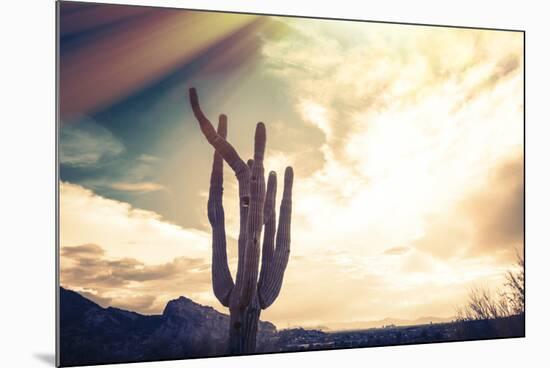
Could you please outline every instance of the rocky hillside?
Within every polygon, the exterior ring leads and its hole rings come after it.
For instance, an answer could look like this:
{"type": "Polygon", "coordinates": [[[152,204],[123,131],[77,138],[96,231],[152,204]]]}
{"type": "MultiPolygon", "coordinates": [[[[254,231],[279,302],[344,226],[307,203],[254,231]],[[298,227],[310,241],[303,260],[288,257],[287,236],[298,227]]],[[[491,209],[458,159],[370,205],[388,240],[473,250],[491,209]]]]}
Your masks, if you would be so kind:
{"type": "MultiPolygon", "coordinates": [[[[61,366],[86,365],[104,363],[143,361],[224,355],[228,336],[229,316],[221,313],[210,307],[200,305],[185,297],[170,301],[166,306],[162,315],[149,316],[110,307],[105,309],[75,292],[60,288],[60,308],[61,366]]],[[[276,335],[276,327],[268,322],[260,322],[259,331],[259,348],[264,345],[276,335]]]]}

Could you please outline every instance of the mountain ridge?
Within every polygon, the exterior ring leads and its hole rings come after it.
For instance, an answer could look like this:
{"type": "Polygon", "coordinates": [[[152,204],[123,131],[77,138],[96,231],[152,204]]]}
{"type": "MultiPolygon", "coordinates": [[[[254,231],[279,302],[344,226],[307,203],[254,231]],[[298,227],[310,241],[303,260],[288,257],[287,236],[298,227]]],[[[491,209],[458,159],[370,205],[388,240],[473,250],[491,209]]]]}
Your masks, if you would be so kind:
{"type": "MultiPolygon", "coordinates": [[[[229,328],[229,316],[220,312],[209,306],[203,306],[183,296],[168,302],[161,315],[146,315],[114,307],[105,308],[74,291],[60,287],[60,351],[61,365],[66,366],[145,361],[154,360],[163,360],[225,355],[229,328]]],[[[276,326],[269,322],[260,321],[258,332],[258,343],[260,351],[268,339],[277,333],[276,326]]]]}

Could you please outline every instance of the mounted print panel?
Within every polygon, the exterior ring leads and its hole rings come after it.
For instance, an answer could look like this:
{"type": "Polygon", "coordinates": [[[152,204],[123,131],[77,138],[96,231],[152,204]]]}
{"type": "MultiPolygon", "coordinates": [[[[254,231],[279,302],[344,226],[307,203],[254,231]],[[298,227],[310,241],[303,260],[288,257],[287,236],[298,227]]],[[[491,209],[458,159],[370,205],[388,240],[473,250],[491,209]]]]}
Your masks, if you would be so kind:
{"type": "Polygon", "coordinates": [[[58,232],[57,365],[72,366],[412,344],[519,337],[524,337],[524,33],[520,31],[310,18],[62,1],[58,3],[58,39],[58,232]]]}

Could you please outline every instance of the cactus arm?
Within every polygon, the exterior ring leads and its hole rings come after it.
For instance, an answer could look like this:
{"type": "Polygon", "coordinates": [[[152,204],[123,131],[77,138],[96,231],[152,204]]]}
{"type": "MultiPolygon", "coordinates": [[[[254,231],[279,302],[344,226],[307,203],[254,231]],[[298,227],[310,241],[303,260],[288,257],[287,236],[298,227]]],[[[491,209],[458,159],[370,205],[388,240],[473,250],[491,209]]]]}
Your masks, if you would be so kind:
{"type": "Polygon", "coordinates": [[[235,290],[240,289],[242,281],[242,265],[244,258],[244,250],[246,246],[246,225],[248,214],[249,201],[250,197],[249,186],[250,168],[240,157],[234,148],[222,137],[215,132],[210,121],[205,116],[200,107],[198,96],[195,88],[190,88],[189,93],[190,103],[194,114],[199,124],[201,131],[208,141],[224,159],[233,170],[237,178],[239,186],[240,207],[240,228],[238,240],[238,267],[235,284],[235,290]]]}
{"type": "MultiPolygon", "coordinates": [[[[234,285],[228,265],[227,256],[223,201],[223,159],[217,151],[214,154],[210,184],[208,203],[208,218],[212,228],[212,278],[214,294],[223,306],[229,306],[229,301],[234,285]]],[[[225,139],[227,132],[227,117],[220,114],[217,134],[225,139]]]]}
{"type": "Polygon", "coordinates": [[[290,244],[292,200],[293,171],[292,167],[287,167],[285,171],[283,196],[280,207],[280,212],[276,238],[276,246],[272,264],[269,268],[269,273],[266,275],[265,280],[260,286],[259,291],[259,297],[260,307],[264,309],[268,308],[276,299],[279,294],[281,288],[285,270],[288,263],[290,251],[290,244]]]}
{"type": "Polygon", "coordinates": [[[246,229],[247,235],[245,251],[244,255],[242,288],[240,290],[240,305],[245,307],[249,305],[257,290],[257,284],[260,248],[260,241],[263,222],[263,218],[265,191],[265,185],[263,161],[265,151],[266,139],[265,125],[260,122],[256,127],[254,149],[254,159],[252,165],[250,180],[250,203],[246,229]]]}
{"type": "Polygon", "coordinates": [[[229,143],[215,131],[210,121],[205,116],[200,107],[198,96],[195,88],[191,88],[189,91],[190,101],[193,112],[200,126],[201,131],[210,144],[214,147],[233,170],[239,181],[242,179],[247,179],[249,172],[247,164],[243,161],[230,143],[229,143]]]}
{"type": "Polygon", "coordinates": [[[269,175],[264,206],[264,234],[262,252],[261,269],[258,284],[258,290],[260,294],[260,301],[262,297],[261,294],[262,286],[265,282],[267,276],[270,272],[273,260],[274,248],[276,229],[276,219],[275,206],[277,183],[276,172],[271,171],[269,175]]]}

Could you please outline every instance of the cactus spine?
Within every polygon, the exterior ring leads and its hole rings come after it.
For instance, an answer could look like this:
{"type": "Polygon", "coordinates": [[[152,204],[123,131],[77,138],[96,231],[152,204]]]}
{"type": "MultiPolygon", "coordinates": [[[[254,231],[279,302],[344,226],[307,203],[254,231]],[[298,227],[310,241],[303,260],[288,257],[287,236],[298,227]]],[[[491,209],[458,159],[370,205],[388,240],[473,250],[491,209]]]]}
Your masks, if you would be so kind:
{"type": "Polygon", "coordinates": [[[277,179],[275,171],[270,172],[266,188],[263,163],[266,141],[265,125],[261,122],[256,125],[254,148],[254,158],[245,163],[227,140],[227,117],[220,114],[217,132],[201,110],[196,90],[190,88],[190,101],[193,112],[206,139],[215,149],[210,184],[208,203],[208,216],[212,229],[212,277],[214,294],[223,306],[228,307],[230,312],[229,349],[230,354],[246,354],[255,352],[259,317],[262,309],[268,308],[276,299],[280,291],[290,252],[290,232],[292,201],[293,169],[289,166],[285,170],[283,194],[280,209],[279,222],[277,227],[275,210],[277,179]],[[235,283],[228,268],[223,202],[223,160],[233,169],[238,181],[239,190],[240,228],[238,240],[238,265],[235,283]],[[260,242],[263,227],[265,227],[262,248],[260,252],[260,242]],[[260,253],[263,254],[259,273],[260,253]]]}

